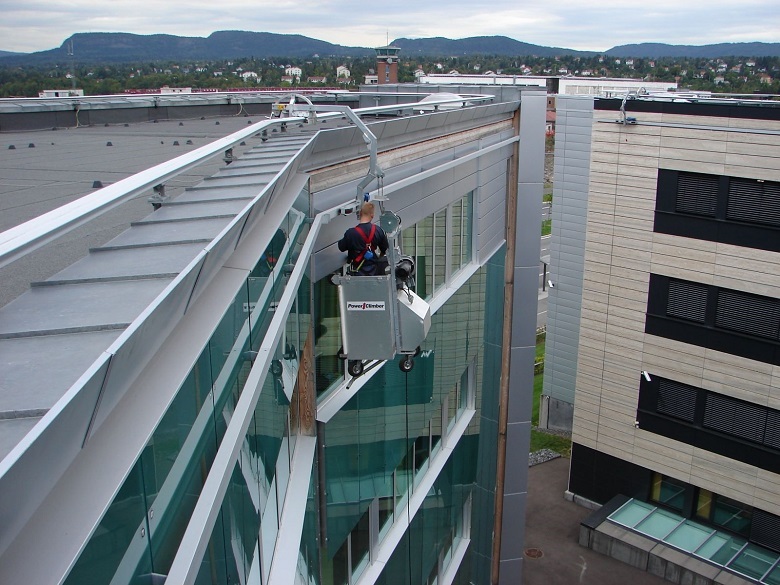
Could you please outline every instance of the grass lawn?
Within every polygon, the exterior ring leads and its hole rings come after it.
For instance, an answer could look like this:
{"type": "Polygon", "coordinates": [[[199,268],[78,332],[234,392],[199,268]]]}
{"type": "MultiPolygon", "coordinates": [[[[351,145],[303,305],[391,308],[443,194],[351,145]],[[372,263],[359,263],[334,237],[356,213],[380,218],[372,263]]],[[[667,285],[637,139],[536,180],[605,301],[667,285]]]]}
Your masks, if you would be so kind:
{"type": "MultiPolygon", "coordinates": [[[[569,457],[571,453],[571,442],[570,438],[544,432],[539,430],[531,429],[530,453],[536,451],[543,449],[549,449],[558,453],[565,457],[569,457]]],[[[539,408],[543,385],[543,372],[534,376],[532,419],[532,425],[537,426],[539,421],[539,408]]],[[[545,342],[543,339],[536,345],[536,361],[538,362],[544,358],[544,352],[545,342]]]]}
{"type": "Polygon", "coordinates": [[[532,429],[531,433],[530,448],[529,452],[532,452],[544,449],[549,449],[559,454],[564,457],[570,457],[571,453],[571,438],[555,435],[532,429]]]}

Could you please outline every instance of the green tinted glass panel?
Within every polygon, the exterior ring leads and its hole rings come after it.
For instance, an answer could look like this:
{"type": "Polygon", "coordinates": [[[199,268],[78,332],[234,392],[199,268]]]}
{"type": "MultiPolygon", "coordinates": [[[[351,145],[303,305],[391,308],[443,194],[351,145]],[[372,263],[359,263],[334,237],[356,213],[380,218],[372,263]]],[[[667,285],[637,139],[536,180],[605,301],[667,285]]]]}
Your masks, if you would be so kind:
{"type": "Polygon", "coordinates": [[[472,261],[472,236],[473,232],[472,228],[473,222],[473,193],[469,193],[464,200],[464,219],[462,235],[462,246],[463,260],[464,264],[472,261]]]}
{"type": "Polygon", "coordinates": [[[681,517],[663,510],[657,509],[645,519],[636,525],[635,529],[643,533],[658,539],[662,539],[672,531],[681,521],[681,517]]]}
{"type": "Polygon", "coordinates": [[[127,550],[131,548],[138,551],[137,560],[148,571],[151,565],[151,552],[148,548],[147,527],[145,518],[146,510],[143,497],[142,464],[139,460],[133,468],[74,567],[65,581],[65,585],[85,585],[110,583],[116,572],[127,550]]]}
{"type": "Polygon", "coordinates": [[[615,522],[632,528],[647,516],[655,507],[635,500],[631,500],[609,516],[609,519],[615,522]]]}
{"type": "Polygon", "coordinates": [[[686,551],[691,552],[699,548],[704,541],[712,534],[713,530],[697,524],[686,521],[665,539],[666,542],[686,551]]]}
{"type": "Polygon", "coordinates": [[[712,521],[716,524],[745,536],[749,535],[752,519],[752,512],[750,508],[730,499],[720,496],[716,496],[713,504],[712,521]]]}
{"type": "Polygon", "coordinates": [[[357,578],[368,563],[369,553],[369,510],[366,510],[351,533],[351,548],[352,570],[353,580],[357,578]]]}
{"type": "Polygon", "coordinates": [[[741,573],[757,579],[763,576],[774,564],[778,559],[778,554],[752,544],[746,547],[731,563],[726,566],[741,573]]]}
{"type": "Polygon", "coordinates": [[[429,216],[417,224],[417,247],[416,251],[417,263],[417,285],[418,289],[417,294],[424,299],[430,297],[434,289],[434,267],[435,263],[434,252],[434,225],[433,216],[429,216]]]}
{"type": "Polygon", "coordinates": [[[447,258],[446,254],[447,246],[447,240],[446,209],[438,211],[434,216],[434,292],[444,285],[446,274],[446,264],[447,258]]]}
{"type": "Polygon", "coordinates": [[[716,533],[702,544],[699,548],[694,551],[696,555],[706,559],[712,559],[729,540],[728,536],[721,533],[716,533]]]}
{"type": "Polygon", "coordinates": [[[763,583],[765,583],[768,585],[780,585],[780,565],[778,565],[763,579],[763,583]]]}
{"type": "Polygon", "coordinates": [[[314,284],[313,288],[315,312],[314,311],[315,365],[316,387],[319,395],[324,392],[343,379],[344,371],[343,362],[338,356],[342,344],[341,335],[341,324],[339,315],[338,288],[328,278],[324,278],[314,284]]]}
{"type": "Polygon", "coordinates": [[[714,562],[725,566],[743,546],[747,542],[743,539],[738,537],[729,537],[727,541],[709,558],[714,562]]]}
{"type": "Polygon", "coordinates": [[[462,237],[463,227],[463,200],[459,200],[452,205],[451,210],[451,223],[452,227],[451,240],[451,269],[453,274],[463,266],[463,241],[462,237]]]}

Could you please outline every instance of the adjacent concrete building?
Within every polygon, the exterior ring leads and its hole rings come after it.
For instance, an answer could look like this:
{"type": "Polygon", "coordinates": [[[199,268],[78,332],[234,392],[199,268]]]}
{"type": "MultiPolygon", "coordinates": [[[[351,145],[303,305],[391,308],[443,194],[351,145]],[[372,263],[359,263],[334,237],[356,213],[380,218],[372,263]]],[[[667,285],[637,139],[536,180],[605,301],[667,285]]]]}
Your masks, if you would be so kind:
{"type": "Polygon", "coordinates": [[[556,142],[555,190],[545,385],[547,426],[571,427],[573,443],[569,492],[580,501],[604,505],[601,527],[594,523],[584,534],[581,542],[678,582],[727,583],[780,583],[780,411],[778,375],[780,332],[780,110],[776,101],[613,99],[589,100],[559,96],[556,142]]]}

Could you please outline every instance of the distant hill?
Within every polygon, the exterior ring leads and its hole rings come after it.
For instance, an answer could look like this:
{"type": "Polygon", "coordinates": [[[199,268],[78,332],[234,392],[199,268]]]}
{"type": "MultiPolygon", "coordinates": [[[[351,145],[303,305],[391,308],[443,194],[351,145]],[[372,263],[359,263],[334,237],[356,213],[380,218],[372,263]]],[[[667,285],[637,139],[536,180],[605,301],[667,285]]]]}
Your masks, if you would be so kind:
{"type": "Polygon", "coordinates": [[[648,43],[632,44],[617,46],[606,51],[607,55],[618,57],[656,58],[669,57],[678,58],[687,57],[692,58],[744,57],[775,57],[780,56],[780,43],[768,43],[755,42],[751,43],[724,43],[698,46],[688,45],[674,45],[659,43],[648,43]]]}
{"type": "Polygon", "coordinates": [[[598,53],[561,48],[541,46],[518,41],[504,36],[482,36],[455,40],[439,37],[419,39],[398,38],[392,44],[402,49],[401,55],[440,56],[485,55],[526,56],[553,57],[563,55],[569,55],[592,56],[598,53]]]}
{"type": "MultiPolygon", "coordinates": [[[[269,58],[277,57],[310,58],[315,55],[341,57],[369,57],[375,54],[373,48],[343,46],[299,35],[243,31],[217,31],[206,37],[185,37],[165,34],[141,35],[126,33],[78,33],[65,40],[59,48],[27,54],[0,51],[0,65],[21,66],[44,65],[69,62],[68,48],[73,45],[76,63],[124,63],[158,61],[226,60],[244,57],[269,58]]],[[[402,49],[401,56],[439,57],[471,55],[524,56],[552,57],[568,55],[591,56],[599,53],[536,45],[522,42],[503,36],[481,36],[454,40],[441,37],[418,39],[398,38],[392,44],[402,49]]],[[[710,58],[736,56],[747,57],[780,56],[780,43],[727,43],[701,46],[642,43],[615,47],[604,52],[609,56],[642,58],[679,57],[701,57],[710,58]]]]}
{"type": "Polygon", "coordinates": [[[38,65],[69,61],[68,48],[73,44],[75,61],[79,63],[109,63],[153,61],[200,60],[221,60],[252,56],[260,58],[277,57],[292,57],[303,58],[315,56],[369,56],[374,54],[373,49],[341,46],[299,35],[290,35],[261,32],[235,31],[217,31],[206,37],[184,37],[164,34],[142,35],[127,33],[78,33],[67,39],[59,48],[22,55],[0,56],[0,64],[19,65],[38,65]]]}

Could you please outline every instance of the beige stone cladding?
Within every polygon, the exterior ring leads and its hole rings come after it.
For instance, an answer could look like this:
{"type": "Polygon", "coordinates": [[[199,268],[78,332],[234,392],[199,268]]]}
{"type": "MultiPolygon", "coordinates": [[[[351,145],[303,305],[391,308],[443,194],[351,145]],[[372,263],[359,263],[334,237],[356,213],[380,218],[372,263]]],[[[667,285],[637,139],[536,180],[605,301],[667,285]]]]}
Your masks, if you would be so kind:
{"type": "Polygon", "coordinates": [[[572,439],[582,445],[780,515],[780,476],[766,471],[635,427],[639,382],[643,370],[687,384],[780,410],[780,367],[644,333],[649,276],[653,273],[780,299],[780,254],[653,232],[658,168],[780,181],[780,123],[755,120],[637,113],[637,125],[617,123],[616,112],[596,111],[594,120],[580,336],[572,439]]]}

